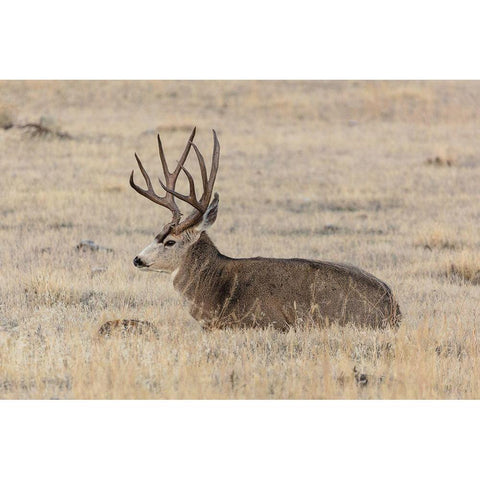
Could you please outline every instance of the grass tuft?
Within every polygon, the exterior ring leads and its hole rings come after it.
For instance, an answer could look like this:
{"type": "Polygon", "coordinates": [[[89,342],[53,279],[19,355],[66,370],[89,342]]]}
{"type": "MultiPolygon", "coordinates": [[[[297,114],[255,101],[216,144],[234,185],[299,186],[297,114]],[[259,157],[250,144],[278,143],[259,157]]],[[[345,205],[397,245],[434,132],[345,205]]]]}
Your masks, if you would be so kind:
{"type": "Polygon", "coordinates": [[[480,285],[480,254],[463,252],[447,264],[445,271],[447,277],[455,281],[465,282],[474,285],[480,285]]]}

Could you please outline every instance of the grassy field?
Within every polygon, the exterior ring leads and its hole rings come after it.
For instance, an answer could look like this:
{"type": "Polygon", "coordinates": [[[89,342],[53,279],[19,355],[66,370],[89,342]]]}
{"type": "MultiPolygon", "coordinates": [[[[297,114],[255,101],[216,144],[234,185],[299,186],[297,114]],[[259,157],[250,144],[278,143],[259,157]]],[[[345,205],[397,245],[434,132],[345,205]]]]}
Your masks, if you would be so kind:
{"type": "Polygon", "coordinates": [[[0,82],[0,127],[40,122],[51,131],[39,136],[33,128],[0,128],[1,191],[0,222],[0,398],[117,399],[121,398],[266,399],[439,399],[480,398],[480,359],[477,338],[480,308],[480,135],[480,82],[74,82],[0,82]],[[333,327],[293,331],[202,331],[174,290],[168,275],[138,272],[131,259],[143,249],[171,215],[134,192],[128,185],[129,172],[136,167],[133,154],[136,150],[150,174],[161,173],[155,135],[160,132],[170,164],[178,158],[193,126],[197,125],[197,144],[208,159],[212,150],[211,127],[217,130],[222,150],[216,189],[220,194],[220,215],[210,235],[222,253],[232,256],[302,257],[351,263],[373,273],[391,286],[405,316],[398,332],[333,327]],[[147,319],[158,328],[159,338],[144,336],[101,338],[96,334],[103,322],[119,318],[147,319]],[[75,248],[81,240],[91,240],[112,250],[84,251],[75,248]]]}

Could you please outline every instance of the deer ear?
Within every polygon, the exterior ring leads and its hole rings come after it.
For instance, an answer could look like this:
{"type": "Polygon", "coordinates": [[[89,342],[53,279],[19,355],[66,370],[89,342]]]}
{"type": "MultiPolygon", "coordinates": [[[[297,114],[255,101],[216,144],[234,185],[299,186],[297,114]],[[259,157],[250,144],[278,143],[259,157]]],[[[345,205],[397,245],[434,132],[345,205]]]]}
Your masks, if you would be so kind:
{"type": "Polygon", "coordinates": [[[201,223],[196,227],[197,231],[204,231],[211,227],[215,221],[217,217],[218,209],[219,197],[218,193],[214,193],[214,198],[208,207],[203,216],[201,223]]]}

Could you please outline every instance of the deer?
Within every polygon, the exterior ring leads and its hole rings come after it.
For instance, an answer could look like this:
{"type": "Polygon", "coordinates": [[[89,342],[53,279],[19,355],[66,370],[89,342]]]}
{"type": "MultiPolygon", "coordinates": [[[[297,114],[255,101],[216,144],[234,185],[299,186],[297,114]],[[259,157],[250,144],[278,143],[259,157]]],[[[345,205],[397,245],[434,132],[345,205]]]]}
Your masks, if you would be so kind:
{"type": "Polygon", "coordinates": [[[163,192],[162,197],[154,191],[151,180],[137,154],[135,158],[147,188],[142,188],[134,182],[134,170],[132,170],[129,183],[134,190],[151,201],[171,211],[172,219],[161,230],[150,244],[134,258],[133,265],[141,270],[171,274],[174,288],[190,306],[190,314],[204,329],[225,328],[272,328],[284,331],[308,324],[323,326],[335,323],[342,325],[350,324],[375,328],[398,327],[401,315],[400,309],[388,285],[371,274],[357,267],[347,264],[297,258],[230,258],[219,251],[207,232],[216,221],[219,203],[219,193],[212,194],[219,165],[220,145],[215,130],[213,130],[213,152],[209,174],[203,156],[194,141],[195,127],[173,172],[169,171],[159,133],[157,137],[158,149],[165,180],[158,179],[163,192]],[[198,198],[194,179],[184,164],[192,148],[196,154],[202,182],[202,193],[198,198]],[[175,190],[180,171],[185,175],[189,186],[189,193],[185,195],[175,190]],[[193,209],[184,219],[176,200],[180,200],[193,209]]]}

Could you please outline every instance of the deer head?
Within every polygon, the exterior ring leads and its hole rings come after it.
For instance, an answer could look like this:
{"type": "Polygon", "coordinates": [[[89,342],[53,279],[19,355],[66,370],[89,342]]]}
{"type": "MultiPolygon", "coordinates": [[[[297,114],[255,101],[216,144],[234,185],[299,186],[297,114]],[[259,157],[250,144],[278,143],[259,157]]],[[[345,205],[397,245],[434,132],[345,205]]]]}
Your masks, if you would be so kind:
{"type": "Polygon", "coordinates": [[[165,192],[165,196],[159,196],[153,189],[151,181],[140,160],[135,152],[135,157],[148,189],[143,189],[134,183],[133,176],[133,169],[130,178],[130,185],[139,193],[153,202],[169,209],[172,213],[172,220],[164,226],[156,236],[153,242],[144,249],[133,261],[134,265],[140,269],[170,273],[174,272],[180,265],[189,247],[198,240],[200,234],[214,223],[217,215],[219,197],[216,192],[212,202],[210,202],[219,164],[220,147],[215,130],[213,130],[214,145],[210,175],[208,176],[203,156],[193,141],[197,129],[194,128],[174,171],[170,174],[159,135],[157,136],[159,153],[165,179],[165,184],[159,179],[159,183],[165,192]],[[193,178],[184,165],[190,151],[192,146],[197,156],[201,174],[203,193],[198,200],[193,178]],[[181,171],[186,175],[189,183],[189,195],[184,195],[175,191],[176,182],[181,171]],[[174,199],[176,198],[183,201],[193,207],[193,211],[182,221],[182,214],[174,199]]]}

